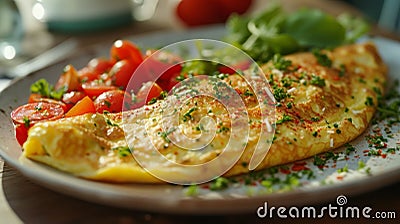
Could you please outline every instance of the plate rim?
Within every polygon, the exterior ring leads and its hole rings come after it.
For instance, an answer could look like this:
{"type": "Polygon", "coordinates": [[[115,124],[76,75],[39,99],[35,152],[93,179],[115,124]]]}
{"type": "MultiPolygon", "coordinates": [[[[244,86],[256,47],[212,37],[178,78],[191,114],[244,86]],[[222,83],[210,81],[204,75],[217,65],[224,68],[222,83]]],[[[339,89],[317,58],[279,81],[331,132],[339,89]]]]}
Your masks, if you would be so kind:
{"type": "MultiPolygon", "coordinates": [[[[254,197],[214,199],[203,199],[195,197],[189,199],[182,197],[173,201],[158,201],[156,209],[154,206],[154,201],[145,201],[150,198],[129,197],[123,201],[123,194],[109,195],[101,195],[105,193],[97,190],[94,191],[86,186],[83,189],[77,185],[82,182],[89,183],[106,184],[80,178],[46,166],[41,164],[36,164],[42,169],[46,169],[58,178],[52,179],[47,176],[40,176],[44,172],[39,172],[35,169],[29,169],[21,163],[20,159],[15,159],[5,151],[2,144],[0,147],[0,155],[6,163],[21,173],[27,178],[44,187],[62,194],[100,204],[122,208],[174,214],[222,214],[256,212],[257,206],[261,206],[265,202],[275,204],[283,199],[292,201],[288,204],[301,205],[326,202],[339,195],[332,194],[339,192],[336,190],[341,189],[341,194],[352,196],[375,190],[393,183],[397,182],[400,177],[400,169],[385,170],[385,172],[365,178],[329,185],[321,186],[316,189],[308,190],[298,190],[280,193],[252,196],[254,197]],[[63,180],[64,176],[79,181],[66,184],[63,180]],[[229,206],[219,206],[225,204],[234,204],[240,205],[235,207],[229,206]],[[216,205],[209,209],[206,205],[211,203],[216,205]],[[132,203],[136,200],[141,198],[141,203],[132,203]],[[119,198],[110,201],[110,196],[119,198]],[[180,206],[178,210],[172,205],[180,206]],[[356,186],[363,186],[361,189],[356,186]],[[197,208],[202,205],[202,209],[197,208]]],[[[133,40],[156,35],[184,35],[188,33],[208,33],[214,30],[219,30],[223,27],[219,25],[180,31],[160,31],[126,37],[133,40]]],[[[71,56],[57,63],[54,63],[46,67],[28,75],[28,77],[37,76],[45,69],[60,64],[62,64],[78,54],[72,54],[71,56]]],[[[22,77],[13,80],[4,90],[0,92],[0,100],[3,96],[4,92],[21,82],[27,77],[22,77]]],[[[372,39],[380,41],[388,42],[392,44],[400,44],[399,42],[379,36],[372,39]]],[[[98,44],[93,47],[99,47],[102,45],[98,44]]],[[[84,49],[84,54],[89,49],[84,49]]],[[[282,205],[287,205],[287,203],[282,203],[282,205]]],[[[79,54],[83,54],[81,50],[79,54]]]]}

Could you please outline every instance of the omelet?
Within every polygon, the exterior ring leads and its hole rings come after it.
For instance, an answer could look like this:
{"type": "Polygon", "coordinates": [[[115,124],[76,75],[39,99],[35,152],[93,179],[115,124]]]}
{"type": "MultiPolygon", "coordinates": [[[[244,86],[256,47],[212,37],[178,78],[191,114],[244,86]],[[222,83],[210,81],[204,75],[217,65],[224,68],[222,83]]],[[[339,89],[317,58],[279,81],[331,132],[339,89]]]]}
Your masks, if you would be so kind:
{"type": "Polygon", "coordinates": [[[359,136],[368,126],[377,107],[380,94],[384,92],[387,68],[373,43],[369,42],[338,47],[331,50],[298,53],[282,57],[261,66],[264,77],[269,83],[270,94],[264,93],[248,83],[249,79],[258,80],[247,73],[225,76],[219,80],[197,79],[194,90],[187,87],[176,90],[166,98],[138,109],[121,113],[89,114],[35,124],[29,131],[27,140],[23,146],[23,156],[77,176],[94,180],[123,183],[159,183],[168,182],[189,184],[207,181],[219,175],[230,176],[246,173],[253,169],[258,170],[307,158],[320,153],[337,148],[359,136]],[[206,94],[193,94],[183,100],[182,96],[197,92],[199,88],[224,90],[206,94]],[[256,148],[269,147],[260,154],[256,148]]]}

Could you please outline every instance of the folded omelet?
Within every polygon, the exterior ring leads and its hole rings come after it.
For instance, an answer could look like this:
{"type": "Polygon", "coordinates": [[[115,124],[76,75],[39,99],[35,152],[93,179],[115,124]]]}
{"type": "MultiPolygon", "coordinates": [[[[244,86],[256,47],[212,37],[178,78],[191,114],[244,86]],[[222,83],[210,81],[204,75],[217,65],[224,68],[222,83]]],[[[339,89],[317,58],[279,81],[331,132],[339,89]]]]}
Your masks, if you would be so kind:
{"type": "MultiPolygon", "coordinates": [[[[139,109],[115,114],[90,114],[35,124],[29,131],[29,136],[23,147],[23,156],[77,176],[100,181],[149,183],[164,182],[192,183],[204,181],[212,175],[230,176],[249,172],[249,167],[255,150],[261,141],[270,142],[264,147],[270,147],[266,156],[259,154],[256,170],[307,158],[322,152],[334,149],[354,139],[366,129],[376,109],[379,94],[384,92],[387,68],[381,59],[373,43],[361,43],[312,53],[308,52],[292,54],[280,59],[285,66],[280,66],[278,61],[267,63],[262,68],[274,99],[268,99],[264,105],[275,106],[273,110],[269,107],[263,107],[257,99],[258,90],[250,88],[247,77],[238,74],[225,77],[220,81],[232,87],[241,99],[244,119],[233,116],[228,106],[220,100],[205,94],[192,97],[179,106],[172,94],[165,99],[139,109]],[[275,131],[264,139],[260,138],[260,133],[271,128],[275,131]],[[222,159],[218,159],[227,148],[231,150],[222,159]]],[[[201,79],[197,85],[202,85],[201,79]]]]}

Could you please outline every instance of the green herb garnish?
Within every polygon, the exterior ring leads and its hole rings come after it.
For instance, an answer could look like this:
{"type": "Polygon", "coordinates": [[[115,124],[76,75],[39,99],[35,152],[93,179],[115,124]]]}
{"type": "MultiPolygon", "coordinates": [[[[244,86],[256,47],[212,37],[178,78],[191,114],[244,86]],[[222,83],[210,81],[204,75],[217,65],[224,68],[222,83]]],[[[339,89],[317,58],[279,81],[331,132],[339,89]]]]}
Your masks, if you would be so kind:
{"type": "Polygon", "coordinates": [[[367,97],[365,103],[365,105],[369,106],[373,106],[374,105],[373,98],[371,97],[367,97]]]}
{"type": "Polygon", "coordinates": [[[276,86],[273,86],[273,94],[276,100],[279,102],[284,99],[290,96],[285,92],[285,90],[284,89],[276,86]]]}
{"type": "Polygon", "coordinates": [[[313,55],[315,56],[319,64],[326,67],[330,67],[332,66],[332,62],[327,55],[321,52],[320,50],[315,49],[313,50],[312,51],[313,55]]]}
{"type": "Polygon", "coordinates": [[[193,117],[192,118],[192,114],[196,109],[197,111],[197,107],[193,107],[189,109],[183,116],[183,121],[185,122],[192,119],[193,117]]]}
{"type": "Polygon", "coordinates": [[[127,146],[118,146],[120,147],[116,147],[112,148],[113,151],[117,151],[119,157],[126,157],[130,155],[131,155],[131,151],[129,147],[127,146]]]}
{"type": "Polygon", "coordinates": [[[281,124],[287,121],[291,121],[292,119],[293,118],[289,115],[284,114],[282,118],[282,119],[276,121],[276,124],[281,124]]]}
{"type": "Polygon", "coordinates": [[[59,89],[60,90],[55,90],[53,86],[50,84],[44,79],[39,79],[39,80],[32,84],[30,88],[31,93],[37,93],[41,95],[43,97],[49,98],[57,100],[60,100],[65,92],[66,91],[65,88],[59,89]]]}
{"type": "Polygon", "coordinates": [[[279,70],[284,71],[288,70],[288,68],[292,65],[292,61],[288,60],[284,58],[279,54],[275,54],[272,61],[274,67],[279,70]]]}
{"type": "Polygon", "coordinates": [[[29,118],[27,117],[23,117],[23,122],[25,127],[29,128],[30,126],[30,122],[31,122],[29,118]]]}
{"type": "Polygon", "coordinates": [[[210,190],[217,191],[226,189],[229,185],[229,180],[223,177],[219,177],[215,179],[210,185],[210,190]]]}
{"type": "Polygon", "coordinates": [[[322,87],[325,86],[325,80],[322,78],[313,74],[311,77],[310,84],[322,87]]]}

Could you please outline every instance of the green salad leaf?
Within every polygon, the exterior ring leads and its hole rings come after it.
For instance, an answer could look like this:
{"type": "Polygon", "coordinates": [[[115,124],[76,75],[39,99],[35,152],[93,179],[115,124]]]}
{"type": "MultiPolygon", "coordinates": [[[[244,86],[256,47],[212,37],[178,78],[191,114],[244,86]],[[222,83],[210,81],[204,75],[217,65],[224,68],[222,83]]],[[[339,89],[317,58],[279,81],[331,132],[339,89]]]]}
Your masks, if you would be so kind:
{"type": "Polygon", "coordinates": [[[288,15],[279,5],[274,5],[257,15],[249,17],[234,15],[229,18],[226,25],[228,32],[225,40],[243,50],[258,62],[263,63],[272,59],[275,54],[285,55],[299,51],[309,50],[315,48],[329,48],[348,43],[352,43],[367,32],[369,28],[368,24],[361,18],[355,18],[345,14],[341,15],[336,18],[326,13],[316,9],[301,9],[288,15]]]}
{"type": "Polygon", "coordinates": [[[294,13],[287,17],[285,24],[284,31],[297,40],[301,46],[310,47],[333,47],[339,45],[345,41],[345,37],[346,31],[344,27],[332,16],[322,12],[322,11],[311,9],[303,9],[294,13]]]}

